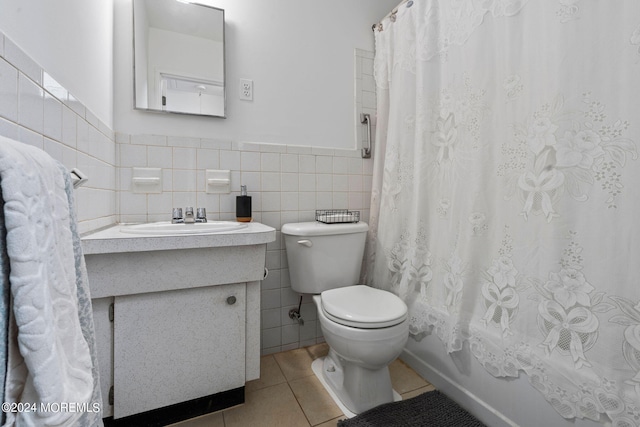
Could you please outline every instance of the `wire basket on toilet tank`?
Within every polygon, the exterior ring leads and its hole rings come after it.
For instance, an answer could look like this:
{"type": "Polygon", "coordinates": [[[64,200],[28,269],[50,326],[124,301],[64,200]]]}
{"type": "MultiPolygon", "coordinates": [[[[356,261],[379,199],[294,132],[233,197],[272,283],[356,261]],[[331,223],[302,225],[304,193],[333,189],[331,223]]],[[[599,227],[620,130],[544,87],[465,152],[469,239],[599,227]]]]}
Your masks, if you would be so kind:
{"type": "Polygon", "coordinates": [[[355,223],[359,222],[360,218],[360,211],[352,211],[339,209],[337,210],[316,210],[316,221],[328,224],[341,223],[355,223]]]}

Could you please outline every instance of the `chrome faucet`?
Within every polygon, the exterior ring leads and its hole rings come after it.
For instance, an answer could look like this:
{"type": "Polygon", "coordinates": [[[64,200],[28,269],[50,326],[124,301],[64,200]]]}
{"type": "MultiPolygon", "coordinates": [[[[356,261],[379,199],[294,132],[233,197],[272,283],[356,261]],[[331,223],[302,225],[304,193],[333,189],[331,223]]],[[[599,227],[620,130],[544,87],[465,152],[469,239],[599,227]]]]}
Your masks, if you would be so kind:
{"type": "Polygon", "coordinates": [[[186,206],[185,211],[184,223],[196,223],[193,210],[193,207],[187,207],[186,206]]]}
{"type": "Polygon", "coordinates": [[[207,223],[206,208],[197,208],[196,215],[194,215],[193,207],[186,207],[184,218],[183,215],[183,208],[173,208],[172,213],[172,224],[197,223],[207,223]]]}

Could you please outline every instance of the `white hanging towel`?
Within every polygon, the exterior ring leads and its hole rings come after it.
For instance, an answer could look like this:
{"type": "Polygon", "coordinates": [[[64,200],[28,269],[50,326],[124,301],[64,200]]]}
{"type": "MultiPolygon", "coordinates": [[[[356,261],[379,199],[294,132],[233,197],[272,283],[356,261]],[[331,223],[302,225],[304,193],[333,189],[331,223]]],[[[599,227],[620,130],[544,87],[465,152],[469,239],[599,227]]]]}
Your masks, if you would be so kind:
{"type": "MultiPolygon", "coordinates": [[[[101,425],[101,400],[99,390],[89,293],[85,267],[76,227],[70,178],[62,165],[41,150],[0,136],[0,173],[1,205],[5,231],[0,229],[0,253],[9,267],[9,280],[12,303],[9,307],[9,324],[7,346],[8,359],[3,402],[16,405],[5,413],[5,425],[30,426],[83,426],[101,425]]],[[[0,282],[8,283],[5,276],[0,282]]]]}

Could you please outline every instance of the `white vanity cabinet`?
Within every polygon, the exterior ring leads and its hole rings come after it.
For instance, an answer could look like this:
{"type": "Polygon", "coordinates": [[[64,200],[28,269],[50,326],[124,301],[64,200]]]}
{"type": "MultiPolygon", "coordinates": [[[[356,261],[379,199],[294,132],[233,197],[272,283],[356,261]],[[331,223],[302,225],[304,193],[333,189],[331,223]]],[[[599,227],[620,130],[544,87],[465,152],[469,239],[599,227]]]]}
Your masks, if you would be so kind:
{"type": "Polygon", "coordinates": [[[114,313],[114,418],[119,418],[245,386],[245,284],[233,284],[147,294],[120,296],[115,298],[114,313]],[[228,304],[227,299],[233,299],[234,304],[228,304]]]}
{"type": "Polygon", "coordinates": [[[246,382],[259,377],[260,341],[260,281],[264,274],[266,243],[275,240],[275,229],[254,223],[254,235],[250,240],[247,230],[223,235],[167,237],[119,237],[119,243],[110,236],[117,231],[83,237],[83,246],[92,298],[103,399],[104,417],[113,416],[114,420],[193,400],[241,390],[246,382]]]}

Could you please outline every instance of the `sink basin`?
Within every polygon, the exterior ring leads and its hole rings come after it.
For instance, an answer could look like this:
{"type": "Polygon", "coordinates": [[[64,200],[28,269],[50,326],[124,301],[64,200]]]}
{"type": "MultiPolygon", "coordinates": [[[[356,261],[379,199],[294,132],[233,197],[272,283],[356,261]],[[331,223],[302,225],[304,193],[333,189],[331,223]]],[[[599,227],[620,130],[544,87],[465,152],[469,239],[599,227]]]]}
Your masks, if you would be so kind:
{"type": "Polygon", "coordinates": [[[120,231],[127,234],[148,235],[173,235],[212,234],[242,229],[247,227],[247,224],[240,223],[229,221],[212,221],[204,223],[173,224],[169,221],[129,225],[124,225],[120,227],[120,231]]]}

